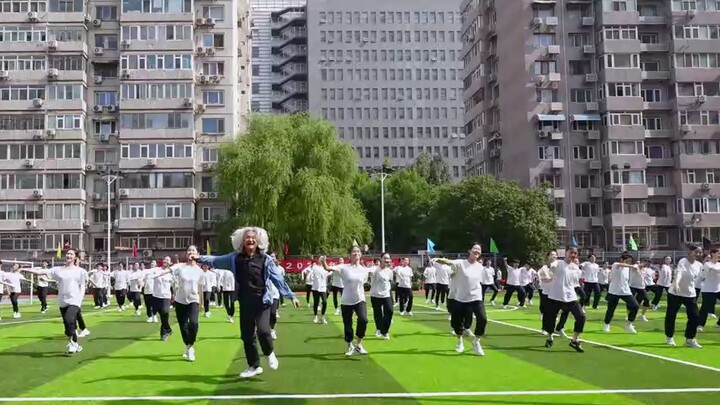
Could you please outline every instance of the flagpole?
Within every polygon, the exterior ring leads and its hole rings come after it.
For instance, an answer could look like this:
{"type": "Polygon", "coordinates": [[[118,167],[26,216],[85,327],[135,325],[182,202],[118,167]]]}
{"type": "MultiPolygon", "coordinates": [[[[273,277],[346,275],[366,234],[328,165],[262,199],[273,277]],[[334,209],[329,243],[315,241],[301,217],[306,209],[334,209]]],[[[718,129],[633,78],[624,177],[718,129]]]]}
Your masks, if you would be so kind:
{"type": "Polygon", "coordinates": [[[624,193],[623,192],[624,190],[623,185],[624,185],[621,181],[620,188],[620,194],[621,210],[622,218],[621,225],[622,239],[623,247],[623,251],[627,250],[627,249],[625,221],[624,193]]]}

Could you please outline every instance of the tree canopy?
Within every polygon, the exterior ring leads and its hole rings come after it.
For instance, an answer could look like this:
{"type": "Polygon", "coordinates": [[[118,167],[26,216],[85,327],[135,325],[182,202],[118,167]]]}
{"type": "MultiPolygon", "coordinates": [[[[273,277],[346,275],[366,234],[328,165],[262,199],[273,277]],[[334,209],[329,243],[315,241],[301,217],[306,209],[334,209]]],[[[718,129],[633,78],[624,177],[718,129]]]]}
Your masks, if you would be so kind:
{"type": "Polygon", "coordinates": [[[221,148],[217,172],[220,193],[231,205],[231,218],[218,227],[220,247],[225,250],[230,248],[229,233],[239,225],[255,225],[267,229],[271,239],[271,249],[279,251],[287,244],[292,254],[338,253],[347,251],[354,239],[363,243],[370,240],[372,232],[359,201],[355,197],[351,188],[357,179],[357,159],[353,148],[339,140],[331,123],[309,117],[306,113],[282,116],[256,115],[251,117],[248,132],[238,137],[236,141],[221,148]]]}

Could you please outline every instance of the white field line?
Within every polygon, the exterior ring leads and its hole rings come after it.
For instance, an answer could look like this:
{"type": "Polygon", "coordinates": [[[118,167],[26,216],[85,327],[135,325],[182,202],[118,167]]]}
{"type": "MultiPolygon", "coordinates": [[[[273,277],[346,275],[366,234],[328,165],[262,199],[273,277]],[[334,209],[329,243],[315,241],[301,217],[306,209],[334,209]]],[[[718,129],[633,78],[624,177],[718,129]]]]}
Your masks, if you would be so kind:
{"type": "MultiPolygon", "coordinates": [[[[62,318],[58,316],[49,314],[47,318],[39,319],[28,320],[12,321],[7,322],[5,321],[0,321],[0,327],[5,326],[13,325],[34,323],[43,322],[62,322],[62,318]]],[[[83,317],[85,317],[100,314],[105,312],[92,312],[88,313],[83,313],[83,317]]]]}
{"type": "Polygon", "coordinates": [[[290,399],[328,399],[332,400],[340,398],[346,399],[355,398],[410,398],[467,397],[523,396],[593,395],[612,394],[663,394],[720,392],[720,388],[676,388],[674,389],[608,389],[586,390],[549,390],[527,391],[493,391],[459,392],[374,393],[322,394],[280,394],[258,395],[206,395],[184,396],[129,396],[115,397],[111,396],[105,397],[30,397],[0,398],[0,402],[75,402],[98,401],[182,401],[205,400],[267,400],[290,399]]]}

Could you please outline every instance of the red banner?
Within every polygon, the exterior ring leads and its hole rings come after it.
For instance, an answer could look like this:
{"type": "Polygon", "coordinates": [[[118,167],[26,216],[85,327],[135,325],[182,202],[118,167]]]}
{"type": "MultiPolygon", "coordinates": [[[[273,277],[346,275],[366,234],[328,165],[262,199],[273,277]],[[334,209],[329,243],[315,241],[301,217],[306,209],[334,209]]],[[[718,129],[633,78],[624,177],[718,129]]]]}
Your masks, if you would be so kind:
{"type": "MultiPolygon", "coordinates": [[[[312,263],[310,259],[303,259],[291,258],[289,259],[285,259],[281,261],[281,265],[285,268],[286,272],[291,273],[295,273],[300,272],[307,267],[312,263]]],[[[338,263],[338,258],[328,258],[327,260],[328,264],[333,265],[338,263]]],[[[363,258],[361,260],[363,264],[373,262],[373,258],[363,258]]],[[[393,258],[393,266],[398,266],[400,263],[400,259],[393,258]]],[[[346,264],[349,259],[345,259],[346,264]]]]}

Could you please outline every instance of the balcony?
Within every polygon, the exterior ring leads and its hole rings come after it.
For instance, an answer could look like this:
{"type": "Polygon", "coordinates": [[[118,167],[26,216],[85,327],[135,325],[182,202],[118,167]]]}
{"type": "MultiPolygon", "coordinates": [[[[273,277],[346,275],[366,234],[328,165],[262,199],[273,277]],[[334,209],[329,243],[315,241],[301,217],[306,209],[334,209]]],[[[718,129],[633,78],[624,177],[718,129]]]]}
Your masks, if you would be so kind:
{"type": "Polygon", "coordinates": [[[592,217],[590,223],[592,227],[603,227],[604,225],[604,219],[601,217],[592,217]]]}
{"type": "Polygon", "coordinates": [[[50,54],[60,53],[58,54],[73,53],[81,53],[87,55],[88,53],[88,47],[86,42],[76,41],[48,41],[46,46],[50,54]]]}
{"type": "Polygon", "coordinates": [[[694,68],[677,68],[673,70],[674,80],[677,82],[711,82],[720,81],[720,74],[718,73],[718,69],[694,68]]]}
{"type": "Polygon", "coordinates": [[[660,43],[641,43],[640,47],[640,51],[649,53],[652,52],[669,52],[670,48],[668,44],[660,43]]]}
{"type": "Polygon", "coordinates": [[[601,53],[624,54],[637,54],[641,52],[641,44],[640,40],[632,40],[629,39],[625,40],[606,40],[602,42],[600,46],[602,50],[601,53]]]}
{"type": "Polygon", "coordinates": [[[638,25],[639,19],[639,13],[636,11],[626,11],[605,11],[598,14],[601,19],[601,25],[638,25]]]}
{"type": "Polygon", "coordinates": [[[156,199],[172,201],[173,200],[194,200],[196,197],[196,192],[195,188],[191,188],[177,188],[143,189],[121,189],[120,193],[121,197],[121,200],[149,200],[156,199]],[[123,195],[124,191],[127,195],[123,195]]]}
{"type": "Polygon", "coordinates": [[[661,70],[659,71],[641,71],[641,76],[642,80],[670,80],[671,74],[669,70],[661,70]]]}
{"type": "Polygon", "coordinates": [[[588,140],[599,140],[601,136],[600,133],[600,131],[585,131],[586,135],[588,140]]]}
{"type": "Polygon", "coordinates": [[[32,52],[39,53],[45,53],[48,49],[48,43],[45,41],[37,41],[19,42],[21,41],[13,42],[9,41],[5,42],[4,40],[3,45],[3,52],[12,53],[32,52]]]}
{"type": "Polygon", "coordinates": [[[45,100],[44,105],[45,109],[55,112],[64,111],[86,111],[87,105],[85,101],[80,99],[75,99],[71,100],[45,100]]]}
{"type": "Polygon", "coordinates": [[[121,78],[122,80],[133,81],[157,81],[180,80],[194,81],[195,76],[192,69],[181,69],[165,70],[155,69],[153,70],[125,70],[121,71],[129,76],[121,78]]]}
{"type": "Polygon", "coordinates": [[[8,71],[8,76],[7,80],[18,83],[28,84],[30,85],[35,84],[46,83],[48,75],[48,69],[43,69],[41,70],[14,70],[8,71]]]}
{"type": "Polygon", "coordinates": [[[151,168],[160,170],[165,169],[169,169],[173,170],[178,169],[185,169],[189,171],[193,170],[195,167],[195,163],[194,158],[159,158],[155,159],[121,159],[119,163],[119,170],[130,170],[134,171],[138,170],[151,168]]]}
{"type": "Polygon", "coordinates": [[[674,134],[674,130],[645,130],[645,138],[656,139],[669,139],[673,138],[674,134]]]}
{"type": "Polygon", "coordinates": [[[193,108],[191,104],[190,106],[184,104],[184,99],[180,98],[171,99],[167,98],[161,99],[120,99],[120,103],[119,106],[121,111],[132,110],[164,110],[187,109],[193,108]]]}
{"type": "Polygon", "coordinates": [[[615,83],[630,82],[634,82],[638,83],[642,81],[642,72],[640,68],[607,68],[601,73],[604,77],[605,81],[615,83]]]}
{"type": "Polygon", "coordinates": [[[120,15],[120,23],[132,23],[141,22],[151,23],[174,22],[194,22],[194,13],[153,13],[131,12],[122,12],[120,15]]]}
{"type": "Polygon", "coordinates": [[[667,23],[667,17],[663,16],[648,16],[640,15],[638,18],[638,25],[661,25],[665,26],[667,23]]]}
{"type": "Polygon", "coordinates": [[[168,129],[121,129],[119,133],[119,139],[124,140],[143,140],[156,139],[160,140],[171,139],[180,139],[193,140],[195,137],[195,131],[193,127],[188,128],[168,129]]]}
{"type": "Polygon", "coordinates": [[[86,71],[74,70],[65,70],[49,69],[46,73],[47,80],[50,82],[64,81],[68,81],[79,82],[87,83],[87,76],[86,71]],[[52,74],[49,73],[52,72],[52,74]]]}
{"type": "Polygon", "coordinates": [[[643,104],[644,110],[673,110],[675,106],[675,103],[669,100],[662,100],[664,101],[654,102],[644,102],[643,104]]]}
{"type": "Polygon", "coordinates": [[[653,167],[673,167],[675,162],[674,158],[670,157],[666,157],[668,158],[646,158],[647,166],[648,168],[653,167]]]}
{"type": "Polygon", "coordinates": [[[152,41],[132,40],[128,40],[127,45],[121,43],[120,45],[123,51],[174,51],[174,50],[191,52],[195,50],[195,45],[192,40],[172,41],[152,41]]]}
{"type": "Polygon", "coordinates": [[[677,195],[677,191],[675,187],[648,187],[648,196],[651,197],[663,196],[664,197],[674,197],[677,195]]]}
{"type": "Polygon", "coordinates": [[[642,111],[645,106],[642,97],[610,97],[610,96],[600,101],[600,106],[602,110],[611,111],[642,111]]]}
{"type": "Polygon", "coordinates": [[[161,218],[143,218],[141,219],[120,219],[118,222],[118,231],[143,230],[150,230],[165,229],[169,230],[184,229],[194,229],[195,223],[194,219],[161,218]]]}
{"type": "Polygon", "coordinates": [[[718,155],[711,154],[705,155],[695,154],[691,155],[685,154],[679,154],[676,158],[676,166],[681,169],[718,169],[718,155]]]}

